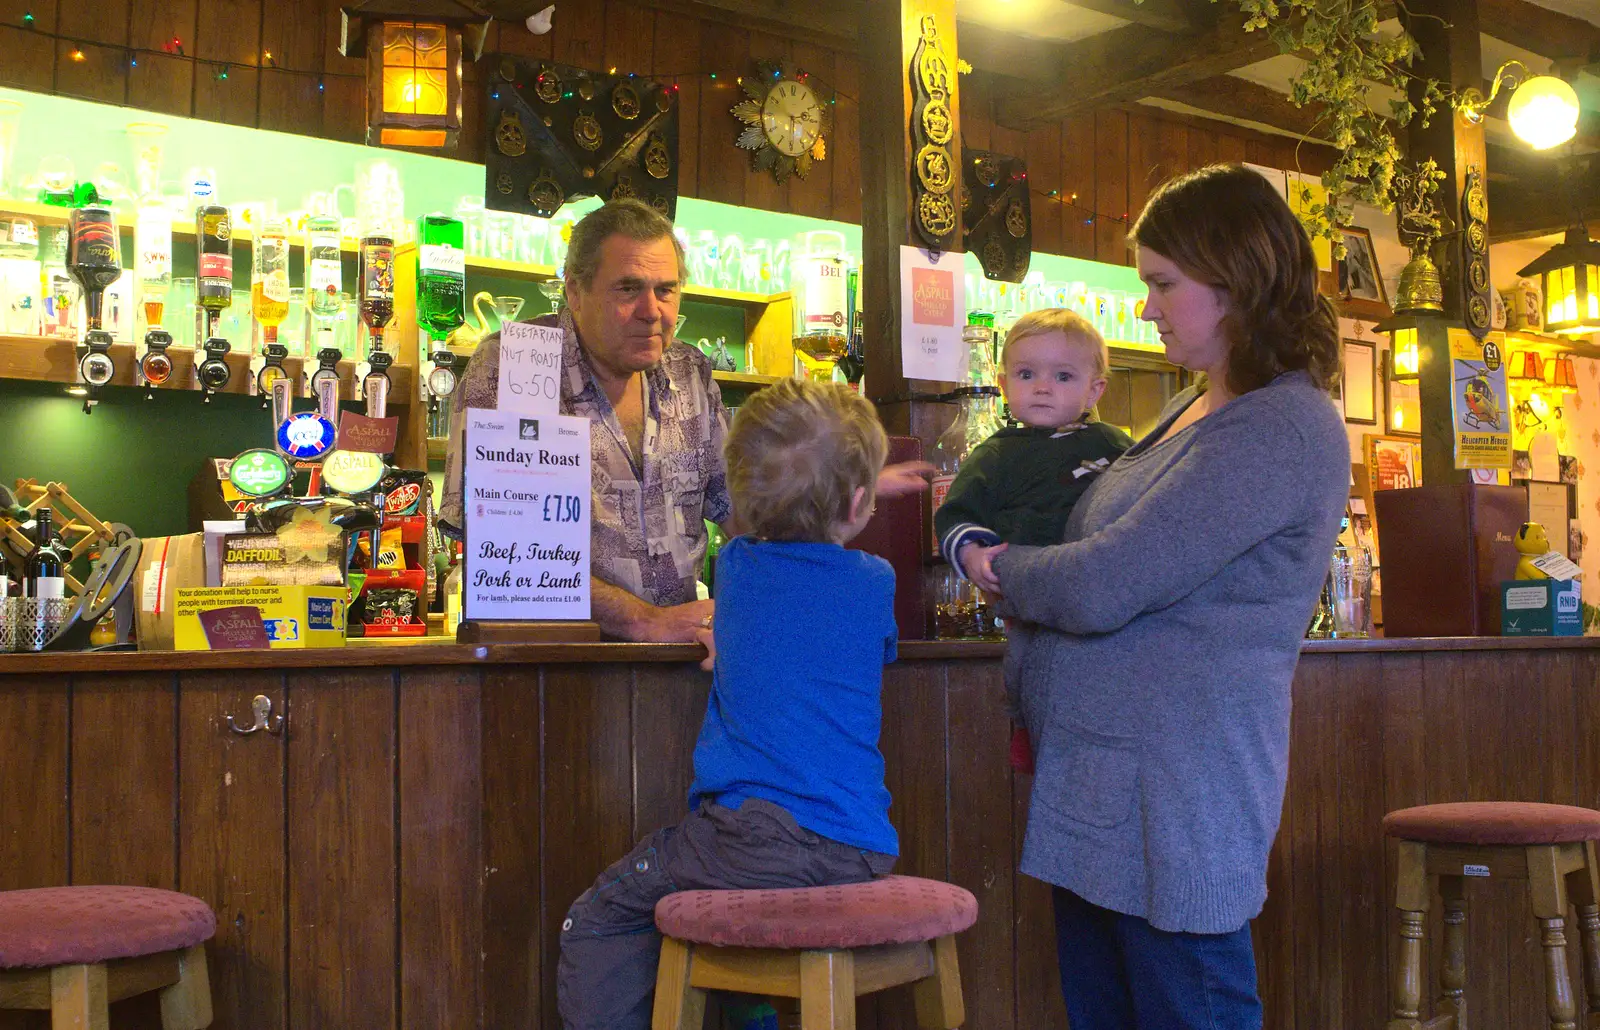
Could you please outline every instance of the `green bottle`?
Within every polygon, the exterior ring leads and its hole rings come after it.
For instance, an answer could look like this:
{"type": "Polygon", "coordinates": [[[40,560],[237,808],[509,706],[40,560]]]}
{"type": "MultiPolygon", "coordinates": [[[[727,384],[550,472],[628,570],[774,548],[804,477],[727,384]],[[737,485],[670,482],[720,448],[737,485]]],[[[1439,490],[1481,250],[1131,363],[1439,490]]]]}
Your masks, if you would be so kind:
{"type": "Polygon", "coordinates": [[[441,214],[428,214],[418,219],[419,260],[417,280],[417,308],[419,324],[432,341],[442,342],[465,322],[465,278],[464,227],[460,220],[441,214]]]}

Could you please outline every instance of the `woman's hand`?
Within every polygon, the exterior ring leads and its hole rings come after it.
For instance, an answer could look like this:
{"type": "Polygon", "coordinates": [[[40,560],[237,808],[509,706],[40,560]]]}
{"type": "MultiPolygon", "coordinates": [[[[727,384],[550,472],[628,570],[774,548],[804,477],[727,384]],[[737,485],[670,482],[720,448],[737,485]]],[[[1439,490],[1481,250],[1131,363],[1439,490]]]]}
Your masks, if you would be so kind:
{"type": "Polygon", "coordinates": [[[1002,596],[998,579],[992,567],[993,559],[1006,551],[1008,545],[1003,543],[992,547],[987,547],[976,544],[968,544],[962,547],[958,555],[962,570],[968,580],[985,593],[998,597],[1002,596]]]}
{"type": "Polygon", "coordinates": [[[876,490],[877,497],[887,499],[921,492],[927,489],[931,478],[935,470],[931,463],[920,461],[885,466],[877,479],[876,490]]]}

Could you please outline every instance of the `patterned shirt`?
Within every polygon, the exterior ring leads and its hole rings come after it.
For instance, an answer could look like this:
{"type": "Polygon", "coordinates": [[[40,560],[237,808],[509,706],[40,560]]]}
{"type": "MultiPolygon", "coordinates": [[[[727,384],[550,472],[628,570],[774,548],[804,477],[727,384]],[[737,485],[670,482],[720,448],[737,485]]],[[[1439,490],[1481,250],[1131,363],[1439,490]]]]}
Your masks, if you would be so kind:
{"type": "MultiPolygon", "coordinates": [[[[592,575],[660,607],[692,601],[708,541],[704,522],[723,523],[731,513],[722,449],[728,418],[708,360],[697,349],[675,341],[666,348],[661,361],[644,372],[645,414],[642,461],[637,461],[607,396],[598,385],[570,314],[563,310],[558,323],[565,335],[560,396],[560,413],[586,417],[591,421],[592,575]]],[[[452,399],[453,405],[439,523],[458,538],[464,524],[461,446],[466,407],[497,407],[499,333],[482,339],[452,399]]]]}

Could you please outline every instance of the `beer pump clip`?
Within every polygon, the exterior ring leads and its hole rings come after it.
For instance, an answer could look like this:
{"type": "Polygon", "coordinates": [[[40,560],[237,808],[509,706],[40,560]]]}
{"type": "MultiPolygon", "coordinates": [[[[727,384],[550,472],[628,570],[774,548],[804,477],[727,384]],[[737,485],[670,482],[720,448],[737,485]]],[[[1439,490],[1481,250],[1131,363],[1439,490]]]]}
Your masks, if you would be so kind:
{"type": "Polygon", "coordinates": [[[387,399],[392,383],[387,371],[392,363],[393,357],[385,350],[377,349],[372,352],[369,361],[357,367],[357,382],[361,397],[365,402],[367,416],[374,418],[387,417],[387,399]]]}
{"type": "Polygon", "coordinates": [[[113,338],[110,333],[102,329],[90,329],[85,334],[83,342],[77,349],[79,379],[86,387],[87,391],[83,407],[84,414],[90,414],[97,402],[100,388],[110,383],[115,375],[115,364],[110,354],[113,338]]]}
{"type": "Polygon", "coordinates": [[[173,371],[173,362],[167,351],[173,342],[170,334],[158,327],[146,332],[144,339],[145,351],[140,357],[137,368],[139,386],[145,386],[145,400],[153,400],[155,389],[168,383],[173,371]]]}

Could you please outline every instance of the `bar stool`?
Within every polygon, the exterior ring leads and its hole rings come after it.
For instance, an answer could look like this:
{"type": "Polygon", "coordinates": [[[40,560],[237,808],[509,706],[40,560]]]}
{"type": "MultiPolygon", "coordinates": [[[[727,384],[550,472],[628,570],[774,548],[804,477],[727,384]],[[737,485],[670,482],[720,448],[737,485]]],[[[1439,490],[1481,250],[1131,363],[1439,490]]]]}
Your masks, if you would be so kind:
{"type": "Polygon", "coordinates": [[[159,989],[162,1030],[199,1030],[210,1025],[213,1017],[204,945],[215,933],[215,916],[204,902],[184,894],[151,888],[118,886],[76,886],[0,892],[0,1009],[49,1010],[53,1027],[107,1030],[109,1003],[159,989]]]}
{"type": "Polygon", "coordinates": [[[772,890],[692,890],[669,895],[656,905],[656,922],[664,937],[653,1008],[653,1030],[701,1030],[708,989],[799,999],[802,1025],[807,1030],[855,1030],[857,996],[908,983],[913,984],[918,1026],[946,1030],[960,1027],[965,1017],[954,935],[976,922],[977,901],[969,891],[943,882],[904,876],[892,876],[854,885],[772,890]]]}
{"type": "Polygon", "coordinates": [[[1400,839],[1395,906],[1400,910],[1399,958],[1394,985],[1394,1011],[1387,1030],[1455,1030],[1466,1025],[1466,880],[1475,876],[1527,880],[1533,912],[1541,928],[1549,1020],[1553,1030],[1576,1030],[1576,1009],[1566,956],[1566,912],[1570,900],[1580,923],[1591,1027],[1600,1027],[1600,901],[1595,841],[1600,839],[1600,811],[1570,806],[1511,802],[1475,802],[1428,805],[1389,812],[1382,821],[1385,835],[1400,839]],[[1419,1019],[1424,977],[1421,948],[1431,883],[1435,878],[1444,904],[1444,933],[1440,991],[1435,1018],[1424,1023],[1419,1019]]]}

